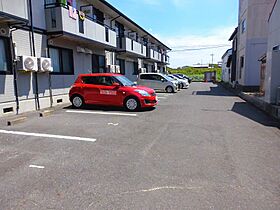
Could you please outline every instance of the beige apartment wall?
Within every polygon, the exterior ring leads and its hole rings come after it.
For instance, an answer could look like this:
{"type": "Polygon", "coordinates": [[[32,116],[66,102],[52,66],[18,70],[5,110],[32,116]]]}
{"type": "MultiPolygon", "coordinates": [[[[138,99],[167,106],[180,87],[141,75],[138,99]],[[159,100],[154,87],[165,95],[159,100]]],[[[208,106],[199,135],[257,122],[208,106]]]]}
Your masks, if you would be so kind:
{"type": "Polygon", "coordinates": [[[277,46],[280,46],[280,26],[279,22],[280,18],[280,1],[278,0],[276,4],[273,12],[270,19],[269,24],[268,46],[267,57],[266,79],[265,80],[265,101],[269,103],[276,103],[276,100],[277,88],[280,87],[280,50],[273,50],[273,48],[277,48],[277,46]]]}

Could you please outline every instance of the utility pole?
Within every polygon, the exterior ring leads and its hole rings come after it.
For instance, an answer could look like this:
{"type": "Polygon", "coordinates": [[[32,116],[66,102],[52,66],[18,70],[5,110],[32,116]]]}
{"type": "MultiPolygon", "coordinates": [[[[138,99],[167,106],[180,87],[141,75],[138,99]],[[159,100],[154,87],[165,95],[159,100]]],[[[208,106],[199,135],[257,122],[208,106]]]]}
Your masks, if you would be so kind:
{"type": "Polygon", "coordinates": [[[212,68],[214,68],[213,57],[214,59],[214,54],[213,53],[209,55],[212,57],[212,68]]]}

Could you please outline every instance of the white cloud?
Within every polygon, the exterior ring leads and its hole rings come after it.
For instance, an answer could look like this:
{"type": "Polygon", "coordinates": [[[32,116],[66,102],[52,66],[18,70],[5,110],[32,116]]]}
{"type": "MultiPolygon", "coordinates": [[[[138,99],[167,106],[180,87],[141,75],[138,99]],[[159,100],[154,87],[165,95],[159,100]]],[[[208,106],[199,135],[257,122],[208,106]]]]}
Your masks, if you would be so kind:
{"type": "Polygon", "coordinates": [[[181,35],[169,37],[164,37],[156,36],[161,40],[168,46],[171,47],[174,52],[169,52],[170,58],[170,67],[178,67],[187,65],[191,65],[203,62],[203,64],[207,64],[212,62],[212,58],[210,54],[214,53],[214,62],[216,63],[221,60],[221,58],[225,51],[231,47],[231,43],[228,40],[233,31],[235,27],[228,27],[224,28],[217,28],[213,30],[209,34],[205,35],[194,35],[190,34],[186,35],[181,35]],[[192,51],[182,51],[178,52],[177,50],[193,49],[203,48],[206,46],[212,46],[223,45],[227,45],[225,47],[192,51]]]}

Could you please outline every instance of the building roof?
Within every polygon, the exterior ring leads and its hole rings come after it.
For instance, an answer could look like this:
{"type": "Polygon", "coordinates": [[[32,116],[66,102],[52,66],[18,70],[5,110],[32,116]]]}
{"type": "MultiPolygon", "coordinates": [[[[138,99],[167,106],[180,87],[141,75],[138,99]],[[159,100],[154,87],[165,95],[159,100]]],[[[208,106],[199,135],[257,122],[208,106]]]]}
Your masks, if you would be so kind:
{"type": "Polygon", "coordinates": [[[230,35],[229,41],[232,41],[236,35],[238,31],[238,27],[236,27],[234,31],[231,36],[230,35]]]}
{"type": "Polygon", "coordinates": [[[227,50],[222,57],[222,59],[227,55],[228,55],[231,50],[233,49],[231,48],[227,50]]]}
{"type": "Polygon", "coordinates": [[[171,50],[171,48],[170,48],[164,44],[159,40],[153,36],[153,35],[148,32],[143,28],[136,23],[125,15],[105,0],[100,0],[100,2],[101,2],[109,8],[113,10],[115,12],[120,16],[122,17],[129,22],[141,30],[153,39],[155,40],[163,46],[168,50],[171,50]]]}

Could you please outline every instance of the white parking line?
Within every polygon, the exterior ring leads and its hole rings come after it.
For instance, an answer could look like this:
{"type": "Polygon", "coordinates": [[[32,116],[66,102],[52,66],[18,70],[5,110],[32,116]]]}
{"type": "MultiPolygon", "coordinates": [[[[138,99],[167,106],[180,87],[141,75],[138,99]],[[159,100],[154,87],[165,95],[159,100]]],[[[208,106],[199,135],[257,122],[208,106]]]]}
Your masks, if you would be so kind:
{"type": "Polygon", "coordinates": [[[159,99],[168,99],[165,97],[156,97],[159,99]]]}
{"type": "Polygon", "coordinates": [[[108,123],[108,125],[117,126],[120,124],[118,123],[108,123]]]}
{"type": "Polygon", "coordinates": [[[89,138],[80,137],[70,136],[56,135],[50,134],[36,133],[32,133],[16,131],[0,130],[0,133],[7,134],[15,135],[28,136],[38,137],[47,138],[62,139],[71,140],[82,141],[91,142],[95,142],[96,140],[97,139],[89,138]]]}
{"type": "Polygon", "coordinates": [[[29,165],[30,169],[31,168],[44,169],[46,167],[42,166],[34,165],[29,165]]]}
{"type": "Polygon", "coordinates": [[[88,114],[104,115],[111,115],[120,116],[124,116],[137,117],[137,114],[122,113],[110,112],[103,112],[87,111],[80,111],[68,110],[65,112],[69,113],[73,113],[88,114]]]}

